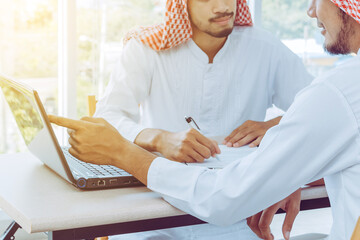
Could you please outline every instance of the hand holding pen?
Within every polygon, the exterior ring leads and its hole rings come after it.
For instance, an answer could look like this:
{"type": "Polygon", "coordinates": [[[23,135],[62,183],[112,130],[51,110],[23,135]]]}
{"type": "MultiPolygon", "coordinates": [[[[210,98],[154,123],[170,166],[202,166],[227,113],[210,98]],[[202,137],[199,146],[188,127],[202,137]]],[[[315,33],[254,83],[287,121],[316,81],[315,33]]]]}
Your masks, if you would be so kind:
{"type": "MultiPolygon", "coordinates": [[[[185,119],[186,121],[192,129],[196,129],[197,130],[203,135],[203,133],[202,133],[200,128],[192,117],[189,117],[185,116],[185,119]]],[[[213,152],[212,151],[211,156],[216,158],[216,159],[220,161],[219,156],[218,158],[217,154],[220,154],[220,150],[217,144],[217,142],[216,144],[214,140],[213,143],[215,144],[216,148],[216,152],[213,152]]]]}
{"type": "Polygon", "coordinates": [[[190,128],[186,130],[179,132],[174,132],[168,131],[161,129],[145,129],[139,134],[135,140],[135,143],[140,146],[149,151],[161,153],[165,158],[175,161],[180,162],[190,163],[199,162],[204,162],[204,160],[216,155],[220,153],[219,147],[216,141],[213,140],[206,137],[194,128],[190,128]]]}

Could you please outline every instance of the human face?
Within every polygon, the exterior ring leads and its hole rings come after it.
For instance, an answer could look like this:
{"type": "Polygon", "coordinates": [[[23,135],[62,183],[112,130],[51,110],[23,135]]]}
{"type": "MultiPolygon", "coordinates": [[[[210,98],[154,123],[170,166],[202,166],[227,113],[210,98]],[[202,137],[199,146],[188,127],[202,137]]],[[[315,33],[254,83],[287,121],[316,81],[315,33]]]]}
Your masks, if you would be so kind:
{"type": "Polygon", "coordinates": [[[318,27],[322,29],[321,33],[325,38],[324,46],[325,50],[332,54],[347,54],[351,52],[350,46],[351,40],[354,34],[351,27],[351,17],[349,16],[333,3],[329,0],[312,0],[308,10],[308,15],[313,18],[317,18],[318,27]]]}
{"type": "Polygon", "coordinates": [[[233,29],[236,12],[236,0],[188,0],[188,11],[193,30],[194,33],[201,32],[205,33],[213,37],[220,38],[226,37],[231,33],[233,29]]]}

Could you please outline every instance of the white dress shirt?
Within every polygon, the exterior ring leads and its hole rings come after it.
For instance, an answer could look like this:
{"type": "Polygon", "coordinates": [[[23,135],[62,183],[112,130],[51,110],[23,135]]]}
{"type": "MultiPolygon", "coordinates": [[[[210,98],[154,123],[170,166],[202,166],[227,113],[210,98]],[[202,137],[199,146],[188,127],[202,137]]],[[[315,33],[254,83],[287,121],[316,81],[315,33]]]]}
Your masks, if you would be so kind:
{"type": "Polygon", "coordinates": [[[208,64],[208,56],[191,40],[184,44],[168,50],[157,52],[134,40],[130,40],[125,47],[105,92],[104,96],[98,102],[95,116],[104,118],[120,131],[122,135],[131,141],[145,128],[157,128],[176,132],[185,130],[189,127],[183,117],[190,116],[194,118],[205,135],[212,136],[226,136],[247,120],[264,121],[266,110],[274,104],[281,109],[286,110],[292,102],[297,92],[312,82],[312,77],[307,73],[300,59],[270,34],[254,27],[235,27],[222,49],[217,53],[212,64],[208,64]]]}
{"type": "MultiPolygon", "coordinates": [[[[97,105],[95,116],[104,118],[114,126],[125,137],[132,142],[144,128],[157,128],[177,132],[189,129],[183,116],[190,116],[194,118],[204,134],[208,136],[226,136],[247,120],[263,121],[267,109],[273,105],[285,110],[290,106],[297,92],[312,82],[312,77],[307,73],[300,59],[270,34],[254,27],[235,27],[234,31],[228,38],[225,44],[215,57],[213,63],[209,65],[207,55],[191,40],[181,45],[165,51],[157,52],[134,40],[130,40],[125,47],[104,95],[97,105]]],[[[257,239],[244,222],[230,226],[221,227],[205,224],[197,226],[170,229],[123,236],[119,239],[207,239],[238,239],[240,235],[244,240],[257,239]]]]}
{"type": "Polygon", "coordinates": [[[215,171],[200,167],[191,167],[161,158],[157,158],[151,165],[148,175],[148,187],[153,190],[162,194],[166,200],[176,207],[212,224],[221,225],[230,225],[254,214],[286,197],[304,184],[324,177],[332,208],[334,220],[330,240],[350,240],[357,219],[360,215],[360,137],[359,133],[360,113],[360,55],[315,80],[312,85],[301,91],[296,97],[294,102],[283,117],[279,125],[272,128],[265,135],[257,151],[244,158],[237,161],[223,169],[215,171]]]}

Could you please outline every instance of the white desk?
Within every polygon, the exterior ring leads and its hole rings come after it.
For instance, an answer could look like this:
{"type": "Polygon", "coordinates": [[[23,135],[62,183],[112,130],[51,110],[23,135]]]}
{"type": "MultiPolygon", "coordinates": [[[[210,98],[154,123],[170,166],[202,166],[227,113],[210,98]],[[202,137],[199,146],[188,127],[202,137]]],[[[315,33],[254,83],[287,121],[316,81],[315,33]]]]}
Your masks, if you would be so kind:
{"type": "MultiPolygon", "coordinates": [[[[152,192],[145,187],[138,187],[106,190],[86,191],[79,190],[58,176],[29,153],[0,155],[0,207],[28,233],[43,232],[49,232],[49,239],[71,239],[88,239],[98,236],[149,230],[179,226],[183,226],[202,223],[203,222],[173,207],[160,198],[158,194],[152,192]],[[92,234],[88,229],[93,229],[92,234]]],[[[304,189],[302,194],[304,199],[323,198],[327,196],[323,186],[304,189]]],[[[313,207],[304,207],[308,209],[313,207]]]]}

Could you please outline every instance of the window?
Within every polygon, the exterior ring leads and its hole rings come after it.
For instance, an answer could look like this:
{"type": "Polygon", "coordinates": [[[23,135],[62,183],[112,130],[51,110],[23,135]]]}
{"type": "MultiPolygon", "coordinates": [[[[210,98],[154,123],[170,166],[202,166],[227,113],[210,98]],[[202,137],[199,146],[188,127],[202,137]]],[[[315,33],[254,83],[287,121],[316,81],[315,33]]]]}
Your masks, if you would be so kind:
{"type": "MultiPolygon", "coordinates": [[[[315,77],[333,68],[345,60],[351,57],[351,55],[343,56],[334,56],[330,55],[324,51],[323,46],[324,38],[321,34],[320,30],[317,26],[317,20],[310,18],[307,14],[309,0],[299,0],[295,1],[291,0],[252,0],[261,4],[260,14],[254,16],[260,18],[258,21],[263,28],[273,33],[289,48],[302,59],[308,71],[315,77]]],[[[267,116],[267,120],[284,113],[275,107],[268,109],[267,116]]]]}
{"type": "Polygon", "coordinates": [[[86,100],[87,94],[93,94],[101,96],[109,80],[111,74],[120,55],[123,46],[122,39],[129,30],[142,26],[147,26],[156,24],[162,22],[165,4],[165,0],[96,0],[92,1],[86,0],[77,0],[77,16],[78,64],[77,87],[77,110],[78,118],[87,115],[86,100]]]}
{"type": "MultiPolygon", "coordinates": [[[[0,11],[0,69],[1,73],[15,78],[24,83],[37,89],[48,112],[53,113],[57,113],[57,36],[57,0],[14,0],[10,1],[2,1],[4,7],[0,11]]],[[[14,152],[21,151],[26,148],[24,142],[15,126],[15,122],[6,105],[1,94],[0,99],[0,153],[5,152],[14,152]]]]}
{"type": "MultiPolygon", "coordinates": [[[[87,115],[87,95],[92,94],[101,95],[108,82],[112,71],[122,49],[122,37],[131,29],[140,26],[152,25],[162,21],[165,0],[60,0],[17,0],[7,1],[3,0],[6,7],[0,10],[0,72],[12,77],[35,88],[39,93],[48,113],[65,115],[72,117],[81,117],[87,115]]],[[[26,149],[24,142],[17,128],[14,120],[1,95],[0,100],[0,135],[5,137],[0,137],[0,153],[22,151],[26,149]]],[[[61,142],[63,134],[57,132],[61,142]]]]}
{"type": "Polygon", "coordinates": [[[262,0],[262,27],[277,35],[282,41],[286,45],[295,53],[302,58],[309,72],[315,76],[319,76],[320,74],[333,68],[343,61],[351,57],[350,55],[344,56],[332,56],[323,51],[323,45],[324,37],[322,36],[318,27],[316,19],[311,19],[307,14],[309,0],[299,0],[295,1],[291,0],[262,0]]]}

